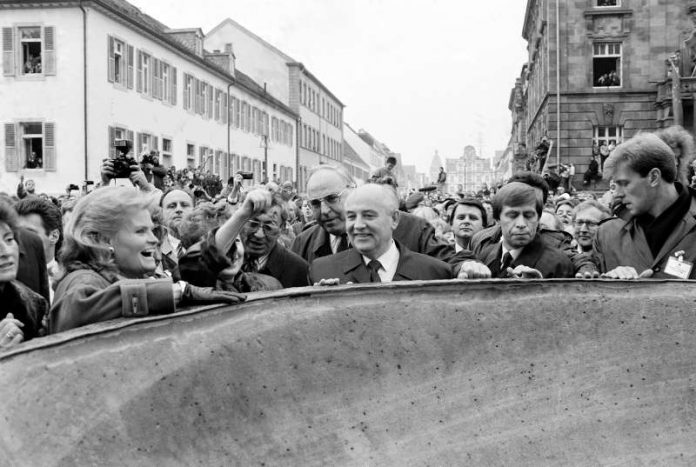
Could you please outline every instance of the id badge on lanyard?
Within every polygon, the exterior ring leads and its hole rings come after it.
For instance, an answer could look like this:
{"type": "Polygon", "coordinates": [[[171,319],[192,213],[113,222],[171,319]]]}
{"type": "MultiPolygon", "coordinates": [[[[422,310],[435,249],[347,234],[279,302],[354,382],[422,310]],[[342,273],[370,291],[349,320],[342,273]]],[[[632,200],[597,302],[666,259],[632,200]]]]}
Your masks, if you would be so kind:
{"type": "Polygon", "coordinates": [[[690,276],[693,269],[693,263],[685,260],[683,257],[685,253],[684,251],[678,251],[674,253],[674,255],[669,257],[664,271],[665,273],[676,277],[680,279],[688,279],[690,276]]]}

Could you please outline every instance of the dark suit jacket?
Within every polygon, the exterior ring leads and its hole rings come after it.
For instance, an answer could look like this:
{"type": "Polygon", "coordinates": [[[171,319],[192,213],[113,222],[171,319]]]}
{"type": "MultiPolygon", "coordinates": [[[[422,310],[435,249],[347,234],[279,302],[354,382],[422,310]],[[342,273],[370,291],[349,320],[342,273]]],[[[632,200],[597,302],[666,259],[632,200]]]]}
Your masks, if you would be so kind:
{"type": "MultiPolygon", "coordinates": [[[[366,266],[360,253],[355,249],[350,249],[336,254],[316,259],[310,266],[310,279],[312,283],[318,282],[322,279],[329,279],[338,278],[342,284],[347,282],[360,283],[370,283],[370,272],[366,266]]],[[[452,279],[452,272],[450,266],[444,262],[428,256],[410,251],[397,242],[400,256],[393,282],[394,281],[452,279]]]]}
{"type": "Polygon", "coordinates": [[[277,242],[270,253],[267,261],[265,265],[259,272],[276,278],[282,284],[284,288],[309,286],[308,273],[309,267],[307,262],[298,255],[287,249],[277,242]]]}
{"type": "MultiPolygon", "coordinates": [[[[424,254],[447,262],[456,253],[451,245],[437,239],[434,229],[430,223],[424,219],[401,211],[399,223],[393,234],[394,240],[413,252],[424,254]]],[[[316,225],[304,231],[296,237],[291,248],[293,252],[305,259],[310,264],[317,258],[332,254],[329,235],[320,225],[316,225]]]]}
{"type": "MultiPolygon", "coordinates": [[[[519,265],[522,265],[539,270],[544,278],[567,278],[574,277],[574,269],[572,263],[565,253],[560,250],[550,247],[537,235],[532,242],[524,248],[518,258],[513,261],[510,267],[514,268],[519,265]]],[[[490,244],[480,250],[477,258],[486,265],[491,271],[492,277],[496,278],[507,277],[506,272],[500,270],[502,254],[502,245],[499,241],[498,243],[490,244]]]]}
{"type": "MultiPolygon", "coordinates": [[[[550,247],[564,252],[572,262],[576,273],[597,271],[598,267],[591,255],[584,253],[580,253],[572,245],[572,236],[566,232],[553,230],[539,229],[538,234],[544,243],[550,247]]],[[[476,233],[471,240],[471,249],[474,255],[480,256],[482,250],[490,247],[490,245],[499,243],[502,236],[502,231],[499,224],[476,233]]]]}
{"type": "Polygon", "coordinates": [[[17,241],[19,248],[19,259],[18,270],[16,279],[43,297],[50,303],[49,285],[47,267],[42,241],[37,235],[25,229],[18,229],[17,241]]]}

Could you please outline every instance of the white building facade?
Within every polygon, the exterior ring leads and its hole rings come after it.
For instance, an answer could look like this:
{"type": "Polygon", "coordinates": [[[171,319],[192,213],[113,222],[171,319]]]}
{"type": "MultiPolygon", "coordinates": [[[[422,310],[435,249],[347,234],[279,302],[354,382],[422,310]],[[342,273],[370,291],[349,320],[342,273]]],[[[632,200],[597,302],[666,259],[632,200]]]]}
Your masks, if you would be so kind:
{"type": "Polygon", "coordinates": [[[238,66],[299,115],[296,138],[299,146],[297,172],[298,190],[305,191],[308,171],[315,165],[326,163],[342,164],[343,150],[342,133],[344,104],[302,64],[234,21],[227,18],[206,35],[205,44],[208,49],[222,49],[230,46],[237,58],[238,66]]]}
{"type": "Polygon", "coordinates": [[[15,186],[21,176],[35,180],[38,192],[61,193],[67,184],[98,179],[102,160],[113,153],[113,140],[119,138],[132,139],[136,154],[158,149],[162,164],[179,168],[201,166],[225,179],[238,169],[254,172],[257,181],[262,181],[264,158],[268,157],[268,176],[281,181],[296,180],[297,145],[296,134],[297,114],[285,104],[264,91],[262,87],[235,68],[234,55],[228,51],[209,53],[203,49],[203,35],[199,29],[173,31],[122,0],[99,0],[81,2],[61,1],[45,2],[28,1],[0,6],[3,57],[0,78],[0,169],[4,172],[0,180],[4,186],[15,186]]]}

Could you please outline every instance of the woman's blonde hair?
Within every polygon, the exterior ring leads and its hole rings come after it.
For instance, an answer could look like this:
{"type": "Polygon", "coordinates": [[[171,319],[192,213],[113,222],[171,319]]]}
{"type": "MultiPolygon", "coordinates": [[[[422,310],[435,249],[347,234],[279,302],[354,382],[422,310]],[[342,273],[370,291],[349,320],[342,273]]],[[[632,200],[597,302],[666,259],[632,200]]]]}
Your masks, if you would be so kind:
{"type": "Polygon", "coordinates": [[[109,243],[135,210],[148,210],[150,200],[139,191],[129,187],[105,187],[96,190],[78,200],[74,208],[73,213],[64,231],[64,242],[60,257],[63,264],[68,270],[73,263],[79,263],[99,270],[104,269],[116,270],[113,260],[113,250],[109,243]]]}

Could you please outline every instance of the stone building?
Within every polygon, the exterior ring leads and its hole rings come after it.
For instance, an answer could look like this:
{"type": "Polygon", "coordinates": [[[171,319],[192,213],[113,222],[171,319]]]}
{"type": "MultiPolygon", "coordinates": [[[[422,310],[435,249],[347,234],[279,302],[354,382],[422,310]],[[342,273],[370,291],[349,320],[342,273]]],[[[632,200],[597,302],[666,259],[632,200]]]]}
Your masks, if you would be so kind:
{"type": "Polygon", "coordinates": [[[594,152],[603,161],[613,147],[642,130],[652,130],[658,127],[656,117],[657,83],[665,80],[665,61],[683,41],[684,31],[691,29],[683,0],[528,0],[522,34],[528,43],[529,58],[513,88],[509,104],[513,120],[511,144],[515,164],[531,155],[546,136],[551,146],[548,156],[549,167],[557,163],[574,163],[578,174],[585,172],[594,152]]]}
{"type": "Polygon", "coordinates": [[[446,158],[444,167],[447,174],[447,191],[450,193],[476,193],[484,188],[493,186],[497,180],[496,172],[491,160],[486,158],[479,157],[474,147],[470,145],[465,147],[462,157],[458,158],[446,158]]]}

